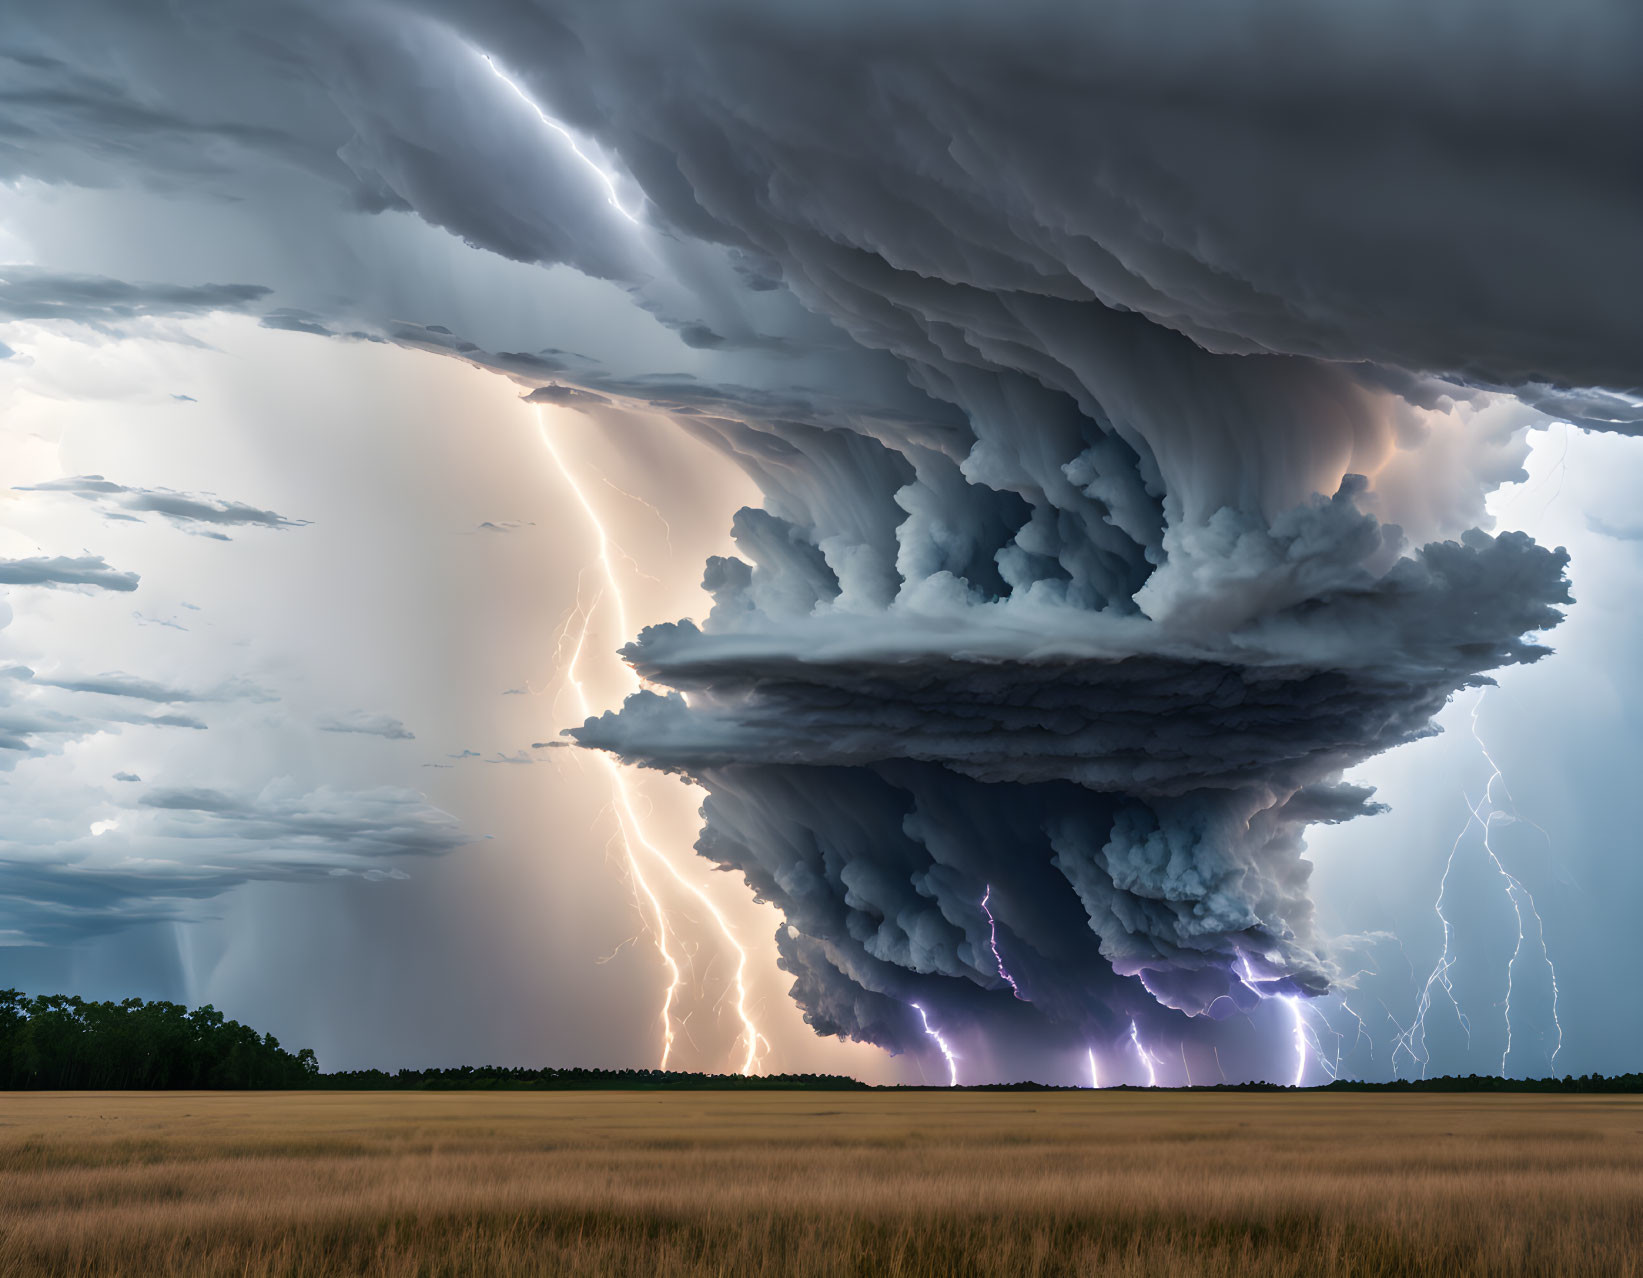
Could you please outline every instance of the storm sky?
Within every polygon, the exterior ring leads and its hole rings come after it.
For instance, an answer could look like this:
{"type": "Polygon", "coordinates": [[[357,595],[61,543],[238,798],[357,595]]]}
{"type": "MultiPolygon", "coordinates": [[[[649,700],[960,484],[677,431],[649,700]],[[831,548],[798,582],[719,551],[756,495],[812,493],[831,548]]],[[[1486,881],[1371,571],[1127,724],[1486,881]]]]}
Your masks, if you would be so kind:
{"type": "Polygon", "coordinates": [[[1163,1082],[1630,1069],[1639,1050],[1634,771],[1643,379],[1636,13],[1618,4],[1321,7],[1262,0],[1181,17],[1150,6],[742,3],[298,3],[230,10],[185,0],[158,10],[75,2],[12,17],[0,46],[0,316],[4,529],[0,533],[0,985],[212,1002],[339,1067],[488,1062],[622,1065],[847,1070],[872,1078],[1163,1082]]]}

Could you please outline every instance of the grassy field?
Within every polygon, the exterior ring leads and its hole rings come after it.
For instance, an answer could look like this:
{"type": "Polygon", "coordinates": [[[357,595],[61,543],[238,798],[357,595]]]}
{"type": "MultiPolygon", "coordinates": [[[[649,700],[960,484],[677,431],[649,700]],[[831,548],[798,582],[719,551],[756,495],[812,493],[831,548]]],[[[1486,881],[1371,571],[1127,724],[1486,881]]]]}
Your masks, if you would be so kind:
{"type": "Polygon", "coordinates": [[[0,1274],[421,1274],[1190,1275],[1635,1274],[1643,1254],[1643,1100],[1623,1097],[1146,1094],[1142,1093],[976,1094],[397,1093],[0,1093],[0,1274]]]}

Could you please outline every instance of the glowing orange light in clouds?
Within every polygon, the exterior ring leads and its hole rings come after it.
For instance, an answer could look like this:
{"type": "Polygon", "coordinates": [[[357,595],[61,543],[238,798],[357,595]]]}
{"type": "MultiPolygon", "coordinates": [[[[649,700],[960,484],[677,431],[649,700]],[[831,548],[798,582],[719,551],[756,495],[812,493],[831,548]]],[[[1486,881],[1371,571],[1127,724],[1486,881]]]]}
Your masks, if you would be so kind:
{"type": "MultiPolygon", "coordinates": [[[[663,902],[643,872],[636,848],[644,851],[678,887],[690,894],[708,913],[737,960],[733,981],[735,1011],[741,1022],[745,1053],[738,1072],[751,1075],[757,1064],[759,1043],[765,1041],[747,1007],[747,953],[719,908],[702,888],[691,882],[668,855],[649,837],[638,812],[626,768],[602,750],[597,756],[609,772],[621,839],[637,896],[651,916],[660,955],[669,976],[662,1009],[663,1031],[661,1066],[666,1068],[674,1040],[671,1011],[682,983],[681,970],[668,943],[669,933],[675,932],[663,902]]],[[[557,447],[538,409],[537,426],[544,448],[582,512],[594,536],[604,588],[591,607],[584,611],[565,673],[583,719],[595,713],[580,675],[580,663],[595,610],[607,594],[611,602],[618,632],[625,638],[630,632],[626,601],[612,555],[612,543],[599,513],[557,447]]],[[[631,691],[637,689],[640,682],[625,662],[617,662],[631,691]]]]}

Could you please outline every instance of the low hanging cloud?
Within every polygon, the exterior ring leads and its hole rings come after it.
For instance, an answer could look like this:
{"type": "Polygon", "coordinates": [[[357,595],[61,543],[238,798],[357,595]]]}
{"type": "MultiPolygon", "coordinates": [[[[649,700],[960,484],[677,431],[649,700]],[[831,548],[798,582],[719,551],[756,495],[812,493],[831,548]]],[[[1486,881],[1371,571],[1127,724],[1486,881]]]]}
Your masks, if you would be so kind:
{"type": "Polygon", "coordinates": [[[116,518],[156,514],[178,527],[220,540],[229,540],[221,527],[254,527],[281,529],[306,526],[310,521],[288,518],[275,512],[241,503],[165,489],[131,487],[108,480],[100,475],[84,475],[14,487],[13,491],[68,494],[100,507],[116,518]]]}
{"type": "Polygon", "coordinates": [[[243,312],[262,302],[273,290],[253,284],[206,284],[134,283],[96,275],[66,274],[32,266],[0,265],[0,322],[27,320],[69,322],[110,331],[121,322],[142,318],[190,318],[223,311],[243,312]]]}
{"type": "Polygon", "coordinates": [[[403,860],[448,854],[470,840],[453,816],[424,802],[414,791],[392,788],[352,791],[324,787],[309,790],[284,780],[249,794],[209,789],[153,789],[133,802],[97,808],[94,826],[78,798],[58,811],[37,812],[32,822],[0,834],[0,932],[10,933],[13,944],[65,944],[138,924],[199,918],[211,899],[248,882],[294,882],[341,877],[376,879],[404,878],[403,860]]]}
{"type": "Polygon", "coordinates": [[[14,667],[36,687],[169,704],[239,702],[266,703],[279,700],[278,696],[264,687],[244,677],[235,677],[200,688],[182,688],[117,671],[85,676],[68,675],[42,676],[23,667],[14,667]]]}
{"type": "Polygon", "coordinates": [[[330,733],[368,735],[390,740],[412,740],[416,737],[400,720],[384,714],[372,714],[357,710],[323,714],[316,722],[316,726],[322,731],[330,733]]]}
{"type": "Polygon", "coordinates": [[[136,591],[140,579],[137,573],[113,569],[99,554],[74,557],[53,556],[13,559],[0,559],[0,585],[43,586],[75,586],[123,592],[136,591]]]}
{"type": "MultiPolygon", "coordinates": [[[[8,772],[23,760],[58,753],[66,746],[103,733],[118,732],[125,727],[206,730],[207,724],[196,715],[176,710],[143,708],[144,703],[169,702],[171,698],[137,695],[124,691],[108,695],[105,687],[74,688],[71,680],[60,686],[50,681],[36,679],[27,667],[13,666],[0,670],[0,772],[8,772]],[[83,692],[91,692],[96,705],[83,704],[83,692]],[[137,708],[123,704],[135,700],[137,708]]],[[[141,691],[164,691],[140,686],[141,691]]]]}

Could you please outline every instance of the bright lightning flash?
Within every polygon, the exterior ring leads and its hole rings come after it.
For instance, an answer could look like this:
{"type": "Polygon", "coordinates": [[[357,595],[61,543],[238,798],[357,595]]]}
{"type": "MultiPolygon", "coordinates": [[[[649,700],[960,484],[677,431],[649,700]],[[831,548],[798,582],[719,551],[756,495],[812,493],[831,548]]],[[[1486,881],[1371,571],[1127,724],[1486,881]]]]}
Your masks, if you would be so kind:
{"type": "Polygon", "coordinates": [[[991,888],[989,883],[979,904],[989,924],[991,952],[999,975],[1011,988],[1016,999],[1022,999],[1022,994],[1017,983],[1006,968],[999,951],[996,924],[989,906],[991,888]]]}
{"type": "MultiPolygon", "coordinates": [[[[723,939],[737,957],[733,981],[735,1010],[742,1026],[741,1043],[746,1047],[738,1070],[744,1076],[755,1072],[761,1040],[765,1041],[749,1011],[746,980],[748,956],[722,912],[703,889],[691,882],[646,833],[625,767],[601,751],[599,756],[610,777],[628,867],[637,891],[649,907],[663,961],[670,978],[664,998],[662,1064],[665,1069],[674,1039],[670,1013],[681,983],[681,972],[666,942],[672,928],[660,898],[643,873],[636,849],[641,849],[678,887],[687,892],[708,912],[723,939]]],[[[619,634],[630,634],[626,601],[613,554],[613,545],[599,512],[553,440],[538,409],[537,428],[544,448],[582,513],[595,538],[598,564],[613,608],[619,634]]],[[[593,714],[592,704],[579,674],[579,663],[586,644],[595,608],[584,611],[566,674],[584,719],[593,714]]],[[[634,690],[639,680],[624,662],[619,665],[634,690]]]]}
{"type": "Polygon", "coordinates": [[[1511,1001],[1513,989],[1513,971],[1523,947],[1525,937],[1523,908],[1525,904],[1534,919],[1542,959],[1549,971],[1551,987],[1551,1014],[1557,1037],[1548,1063],[1553,1065],[1561,1049],[1563,1036],[1558,1011],[1558,987],[1556,970],[1545,944],[1544,925],[1533,898],[1521,882],[1505,868],[1492,844],[1491,835],[1496,822],[1510,823],[1521,820],[1514,811],[1501,809],[1494,800],[1495,786],[1500,785],[1509,803],[1515,807],[1502,772],[1483,740],[1478,727],[1478,715],[1485,694],[1481,690],[1470,716],[1471,733],[1491,771],[1483,798],[1477,808],[1471,810],[1483,829],[1483,848],[1490,862],[1504,882],[1516,916],[1518,933],[1516,945],[1507,966],[1507,985],[1504,1009],[1506,1040],[1501,1060],[1501,1076],[1505,1076],[1508,1057],[1512,1049],[1511,1001]]]}
{"type": "Polygon", "coordinates": [[[519,83],[503,72],[491,56],[482,52],[481,57],[491,72],[531,109],[541,123],[562,138],[576,158],[599,179],[606,191],[610,205],[626,220],[636,226],[641,224],[639,218],[622,204],[618,194],[616,173],[606,167],[584,149],[573,133],[558,121],[547,115],[519,83]]]}
{"type": "Polygon", "coordinates": [[[1130,1027],[1130,1037],[1144,1065],[1147,1076],[1147,1087],[1157,1087],[1156,1059],[1153,1055],[1142,1043],[1139,1037],[1137,1023],[1132,1019],[1130,1027]]]}
{"type": "Polygon", "coordinates": [[[1553,1065],[1564,1041],[1558,1007],[1559,991],[1556,971],[1545,942],[1544,925],[1533,898],[1521,881],[1506,868],[1491,840],[1496,824],[1534,824],[1518,815],[1502,771],[1482,738],[1477,719],[1487,690],[1482,690],[1470,713],[1470,731],[1490,771],[1482,797],[1476,805],[1467,800],[1468,818],[1451,848],[1440,884],[1435,910],[1443,926],[1443,947],[1437,962],[1422,988],[1410,1027],[1399,1034],[1392,1053],[1395,1068],[1399,1051],[1407,1054],[1425,1076],[1431,1058],[1426,1042],[1426,1019],[1436,985],[1450,1001],[1470,1046],[1471,1026],[1459,1004],[1448,973],[1456,961],[1453,951],[1454,930],[1445,908],[1448,881],[1458,847],[1475,822],[1481,830],[1483,853],[1502,881],[1507,898],[1514,911],[1517,933],[1514,948],[1506,968],[1506,990],[1503,1005],[1505,1040],[1499,1071],[1504,1078],[1513,1044],[1512,1006],[1516,968],[1527,938],[1525,907],[1534,920],[1541,959],[1548,971],[1551,987],[1551,1015],[1557,1038],[1549,1060],[1553,1065]],[[1497,787],[1507,798],[1503,808],[1496,799],[1497,787]]]}
{"type": "Polygon", "coordinates": [[[1087,1048],[1087,1055],[1090,1079],[1090,1086],[1094,1089],[1100,1089],[1100,1081],[1098,1063],[1092,1048],[1087,1048]]]}
{"type": "Polygon", "coordinates": [[[917,1003],[909,1004],[920,1016],[924,1032],[936,1045],[945,1059],[949,1072],[949,1086],[957,1086],[958,1081],[957,1066],[957,1059],[941,1033],[932,1026],[923,1007],[917,1003]]]}
{"type": "Polygon", "coordinates": [[[1303,1086],[1308,1053],[1306,1030],[1300,999],[1293,995],[1278,996],[1288,1007],[1293,1018],[1294,1040],[1297,1055],[1296,1072],[1292,1085],[1296,1087],[1303,1086]]]}

